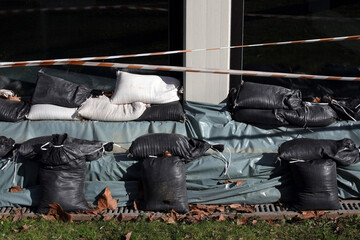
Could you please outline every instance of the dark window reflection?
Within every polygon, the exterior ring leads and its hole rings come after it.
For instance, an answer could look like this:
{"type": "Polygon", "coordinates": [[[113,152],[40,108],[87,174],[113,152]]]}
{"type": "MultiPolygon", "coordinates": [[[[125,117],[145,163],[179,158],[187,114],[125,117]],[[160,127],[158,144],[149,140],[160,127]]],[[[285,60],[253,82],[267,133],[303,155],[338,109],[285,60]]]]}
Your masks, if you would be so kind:
{"type": "MultiPolygon", "coordinates": [[[[275,1],[254,0],[245,2],[244,39],[245,44],[274,42],[356,35],[360,34],[360,1],[356,0],[307,0],[275,1]],[[263,16],[251,16],[251,14],[259,14],[263,16]]],[[[346,76],[360,76],[360,40],[333,42],[325,42],[306,44],[245,48],[243,57],[244,69],[282,72],[346,76]]],[[[255,78],[245,77],[243,79],[260,82],[267,82],[294,88],[300,88],[306,97],[310,98],[315,95],[330,94],[336,96],[357,96],[360,89],[359,83],[289,79],[255,78]]]]}
{"type": "MultiPolygon", "coordinates": [[[[48,59],[95,56],[102,56],[163,51],[168,49],[168,11],[130,9],[119,5],[135,6],[139,7],[168,8],[168,1],[154,0],[155,1],[133,0],[129,1],[101,0],[7,0],[0,2],[0,17],[1,27],[0,50],[0,61],[14,61],[48,59]],[[88,6],[95,6],[93,8],[83,9],[88,6]],[[96,6],[107,6],[102,9],[96,6]]],[[[36,79],[36,72],[40,67],[28,67],[24,68],[0,69],[0,88],[7,87],[4,78],[12,80],[19,80],[23,86],[21,92],[27,92],[23,89],[27,82],[35,83],[36,79]]],[[[55,66],[50,68],[60,70],[110,77],[115,77],[115,70],[99,68],[72,66],[55,66]]],[[[123,62],[168,65],[168,56],[154,56],[154,57],[111,60],[115,62],[123,62]]]]}

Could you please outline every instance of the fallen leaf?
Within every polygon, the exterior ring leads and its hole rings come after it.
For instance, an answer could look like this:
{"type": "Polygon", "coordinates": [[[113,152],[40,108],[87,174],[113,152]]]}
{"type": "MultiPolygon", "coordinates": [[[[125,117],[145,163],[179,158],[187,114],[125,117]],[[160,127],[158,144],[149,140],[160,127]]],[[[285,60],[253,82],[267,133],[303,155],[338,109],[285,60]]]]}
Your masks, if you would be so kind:
{"type": "Polygon", "coordinates": [[[317,97],[316,96],[313,100],[313,102],[318,103],[322,102],[321,101],[321,98],[317,97]]]}
{"type": "Polygon", "coordinates": [[[126,240],[130,240],[132,233],[133,232],[128,232],[125,236],[125,238],[126,240]]]}
{"type": "Polygon", "coordinates": [[[239,219],[237,219],[237,225],[242,225],[246,223],[247,223],[248,219],[247,217],[242,217],[239,219]]]}
{"type": "Polygon", "coordinates": [[[133,202],[134,211],[135,209],[137,211],[138,210],[137,205],[137,203],[135,199],[133,202]]]}
{"type": "Polygon", "coordinates": [[[242,183],[246,181],[246,180],[233,181],[231,180],[226,180],[223,184],[233,183],[237,184],[235,185],[238,186],[242,184],[242,183]]]}
{"type": "Polygon", "coordinates": [[[337,233],[340,229],[339,225],[337,228],[336,226],[336,230],[335,228],[334,233],[337,233]]]}
{"type": "Polygon", "coordinates": [[[176,211],[172,209],[170,213],[171,217],[176,221],[174,222],[178,221],[178,217],[180,214],[176,212],[176,211]]]}
{"type": "Polygon", "coordinates": [[[219,206],[221,207],[218,207],[215,209],[221,212],[225,212],[225,207],[223,206],[219,206]]]}
{"type": "Polygon", "coordinates": [[[111,197],[111,192],[108,187],[106,187],[104,192],[100,198],[98,200],[98,208],[102,210],[104,209],[108,209],[115,210],[117,208],[118,200],[113,199],[112,195],[111,197]]]}
{"type": "Polygon", "coordinates": [[[191,216],[192,215],[206,215],[209,213],[204,212],[206,211],[200,210],[194,210],[196,209],[190,211],[191,216]]]}
{"type": "Polygon", "coordinates": [[[23,219],[23,213],[21,209],[19,210],[17,210],[12,220],[12,222],[15,222],[20,220],[23,219]]]}
{"type": "Polygon", "coordinates": [[[20,102],[21,101],[16,95],[14,96],[9,96],[8,99],[10,101],[15,101],[20,102]]]}
{"type": "Polygon", "coordinates": [[[165,221],[169,224],[173,224],[176,223],[175,219],[173,217],[169,217],[167,221],[165,221]]]}
{"type": "Polygon", "coordinates": [[[20,186],[16,185],[18,186],[13,186],[9,188],[9,192],[11,193],[15,193],[20,191],[24,191],[23,190],[20,186]]]}
{"type": "Polygon", "coordinates": [[[220,214],[219,219],[216,221],[221,222],[226,221],[226,217],[222,214],[220,214]]]}
{"type": "Polygon", "coordinates": [[[154,218],[154,214],[152,213],[151,212],[149,219],[150,222],[153,222],[154,218]]]}
{"type": "Polygon", "coordinates": [[[28,227],[25,223],[22,227],[21,231],[19,232],[23,232],[27,230],[28,228],[28,227]]]}
{"type": "Polygon", "coordinates": [[[250,205],[244,206],[240,204],[232,204],[228,206],[230,207],[230,208],[235,210],[239,212],[244,212],[251,213],[255,212],[255,208],[254,210],[251,206],[248,206],[250,205]]]}
{"type": "Polygon", "coordinates": [[[257,220],[253,220],[252,222],[252,226],[253,225],[257,224],[258,221],[257,220]]]}
{"type": "Polygon", "coordinates": [[[207,208],[207,212],[212,213],[216,210],[218,206],[214,205],[208,205],[207,208]]]}
{"type": "Polygon", "coordinates": [[[319,218],[326,214],[328,212],[326,211],[302,211],[301,214],[302,219],[306,220],[307,219],[315,218],[319,218]]]}
{"type": "Polygon", "coordinates": [[[48,214],[46,215],[52,215],[54,216],[56,220],[60,220],[66,222],[73,222],[73,218],[71,214],[65,212],[61,206],[57,203],[54,203],[49,205],[50,208],[48,214]]]}
{"type": "Polygon", "coordinates": [[[163,154],[164,157],[169,157],[173,155],[168,151],[164,151],[163,154]]]}
{"type": "Polygon", "coordinates": [[[129,221],[137,219],[137,215],[131,214],[125,214],[121,213],[118,217],[118,220],[121,221],[129,221]]]}

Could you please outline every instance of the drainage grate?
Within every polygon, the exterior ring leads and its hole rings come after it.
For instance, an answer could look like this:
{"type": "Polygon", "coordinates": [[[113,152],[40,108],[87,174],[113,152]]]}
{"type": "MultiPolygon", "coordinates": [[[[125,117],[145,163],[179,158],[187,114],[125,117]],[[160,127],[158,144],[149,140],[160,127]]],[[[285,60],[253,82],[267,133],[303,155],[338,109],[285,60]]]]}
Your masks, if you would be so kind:
{"type": "MultiPolygon", "coordinates": [[[[298,212],[285,209],[278,204],[259,204],[255,206],[255,213],[244,213],[243,215],[248,217],[257,216],[263,219],[273,219],[285,217],[294,217],[299,214],[298,212]]],[[[350,216],[348,215],[360,214],[360,200],[342,200],[340,202],[341,208],[338,210],[334,210],[328,211],[327,216],[329,217],[350,216]]],[[[131,208],[125,207],[119,207],[115,210],[107,210],[104,216],[110,218],[121,215],[126,216],[131,216],[135,217],[141,215],[147,215],[154,214],[157,218],[161,217],[164,213],[158,212],[154,213],[135,210],[131,208]]],[[[21,212],[23,218],[30,217],[34,217],[38,215],[30,208],[24,207],[0,207],[0,216],[4,216],[14,214],[21,212]]],[[[96,216],[93,215],[81,214],[73,213],[74,220],[90,220],[96,216]]],[[[212,214],[215,216],[222,214],[228,217],[235,217],[238,213],[231,212],[225,213],[216,212],[212,214]]]]}

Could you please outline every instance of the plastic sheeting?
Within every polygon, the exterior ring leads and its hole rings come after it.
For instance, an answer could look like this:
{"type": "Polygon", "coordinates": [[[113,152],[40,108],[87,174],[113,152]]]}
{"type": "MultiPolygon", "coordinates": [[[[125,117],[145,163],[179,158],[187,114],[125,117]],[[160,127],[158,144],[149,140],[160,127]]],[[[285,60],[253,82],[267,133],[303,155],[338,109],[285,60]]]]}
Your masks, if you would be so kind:
{"type": "MultiPolygon", "coordinates": [[[[275,202],[279,200],[285,201],[291,199],[293,183],[290,177],[290,171],[285,162],[276,163],[276,153],[278,148],[283,142],[300,137],[337,140],[348,137],[360,146],[360,122],[338,122],[326,127],[306,129],[301,128],[279,127],[275,128],[255,126],[233,121],[229,113],[224,109],[225,105],[213,105],[188,102],[184,104],[187,120],[185,124],[176,122],[106,122],[87,121],[83,122],[59,121],[27,121],[16,123],[0,122],[0,130],[2,135],[13,138],[18,144],[34,137],[63,133],[67,133],[72,137],[90,140],[112,141],[125,147],[129,147],[130,143],[138,137],[148,133],[178,133],[189,137],[202,139],[212,144],[223,143],[227,148],[223,155],[229,159],[229,149],[232,153],[231,163],[228,173],[233,181],[246,180],[242,184],[224,183],[227,178],[224,174],[225,164],[217,153],[202,157],[186,164],[186,178],[189,203],[216,204],[247,203],[251,204],[275,202]]],[[[138,183],[140,179],[140,166],[137,159],[128,158],[126,154],[109,154],[97,160],[87,163],[87,170],[85,188],[85,194],[86,200],[92,203],[105,187],[109,187],[114,198],[119,200],[119,206],[131,205],[138,195],[138,183]]],[[[0,206],[38,206],[40,190],[37,182],[37,164],[33,162],[19,159],[15,183],[12,184],[15,164],[11,161],[0,173],[0,206]],[[8,189],[13,185],[20,185],[25,190],[17,193],[9,193],[8,189]]],[[[360,162],[350,166],[342,167],[337,166],[337,173],[339,197],[346,199],[360,197],[360,162]]],[[[0,168],[8,161],[4,158],[0,163],[0,168]]]]}
{"type": "MultiPolygon", "coordinates": [[[[272,153],[255,154],[251,153],[240,153],[232,155],[232,163],[228,173],[233,181],[246,180],[238,186],[234,183],[225,183],[227,178],[224,174],[224,164],[217,154],[205,156],[186,164],[186,179],[189,203],[219,204],[246,203],[250,204],[275,202],[280,200],[288,201],[292,195],[293,184],[290,173],[290,169],[287,164],[276,162],[276,154],[272,153]]],[[[85,199],[94,204],[96,198],[105,188],[109,187],[113,197],[119,200],[118,206],[132,205],[134,200],[138,197],[138,184],[141,177],[140,173],[141,169],[140,163],[137,159],[128,158],[126,154],[109,154],[97,160],[87,163],[87,170],[85,186],[85,199]]],[[[15,206],[19,205],[30,206],[37,206],[40,198],[40,187],[36,180],[38,166],[36,162],[20,159],[17,165],[18,172],[13,184],[13,178],[15,163],[11,162],[4,170],[0,170],[0,206],[15,206]],[[17,193],[9,193],[8,189],[14,185],[19,185],[25,190],[17,193]]],[[[360,163],[349,166],[337,168],[338,173],[337,177],[338,181],[339,197],[346,199],[360,197],[360,163]]],[[[0,161],[0,166],[4,165],[5,159],[0,161]]],[[[230,155],[225,153],[226,158],[230,155]]]]}

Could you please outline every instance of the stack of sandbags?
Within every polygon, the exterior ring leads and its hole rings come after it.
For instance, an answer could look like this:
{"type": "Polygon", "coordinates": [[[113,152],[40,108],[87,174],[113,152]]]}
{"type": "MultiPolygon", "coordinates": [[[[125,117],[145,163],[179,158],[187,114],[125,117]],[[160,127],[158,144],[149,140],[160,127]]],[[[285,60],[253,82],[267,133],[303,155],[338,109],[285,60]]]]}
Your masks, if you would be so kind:
{"type": "Polygon", "coordinates": [[[77,109],[86,99],[90,97],[92,89],[85,85],[81,85],[67,81],[63,79],[46,74],[41,69],[38,73],[38,78],[35,90],[32,99],[32,105],[28,114],[27,118],[31,120],[79,120],[82,119],[78,116],[77,109]]]}
{"type": "Polygon", "coordinates": [[[326,126],[336,121],[337,115],[328,104],[311,103],[302,101],[301,92],[298,90],[293,90],[278,86],[246,82],[242,82],[238,89],[232,89],[229,94],[228,99],[228,106],[233,113],[233,119],[236,121],[248,123],[272,125],[276,126],[289,125],[304,127],[315,127],[326,126]]]}
{"type": "Polygon", "coordinates": [[[336,140],[310,139],[303,138],[301,139],[296,139],[283,143],[278,150],[278,159],[289,162],[292,175],[294,182],[296,195],[293,197],[292,206],[298,210],[328,210],[340,208],[338,197],[337,179],[336,164],[344,166],[350,165],[356,163],[360,160],[359,155],[359,150],[351,139],[336,140]]]}
{"type": "Polygon", "coordinates": [[[21,101],[14,93],[13,91],[5,89],[0,89],[0,121],[11,122],[16,122],[21,121],[26,119],[26,114],[28,113],[30,108],[30,104],[26,102],[21,101]]]}
{"type": "Polygon", "coordinates": [[[139,120],[143,121],[180,120],[184,119],[184,114],[182,106],[179,101],[178,90],[180,83],[177,79],[165,76],[149,75],[143,75],[117,71],[117,81],[115,90],[111,98],[105,96],[101,96],[97,98],[89,98],[79,109],[79,115],[87,119],[105,121],[124,121],[139,120]]]}
{"type": "Polygon", "coordinates": [[[190,138],[179,134],[166,134],[158,133],[156,134],[146,134],[136,139],[131,145],[129,151],[132,156],[144,160],[141,162],[142,168],[142,182],[144,195],[144,199],[139,208],[150,211],[169,211],[174,210],[183,213],[189,211],[187,195],[186,183],[185,162],[192,160],[201,156],[210,148],[215,149],[218,151],[223,151],[224,145],[212,145],[204,141],[190,138]]]}

